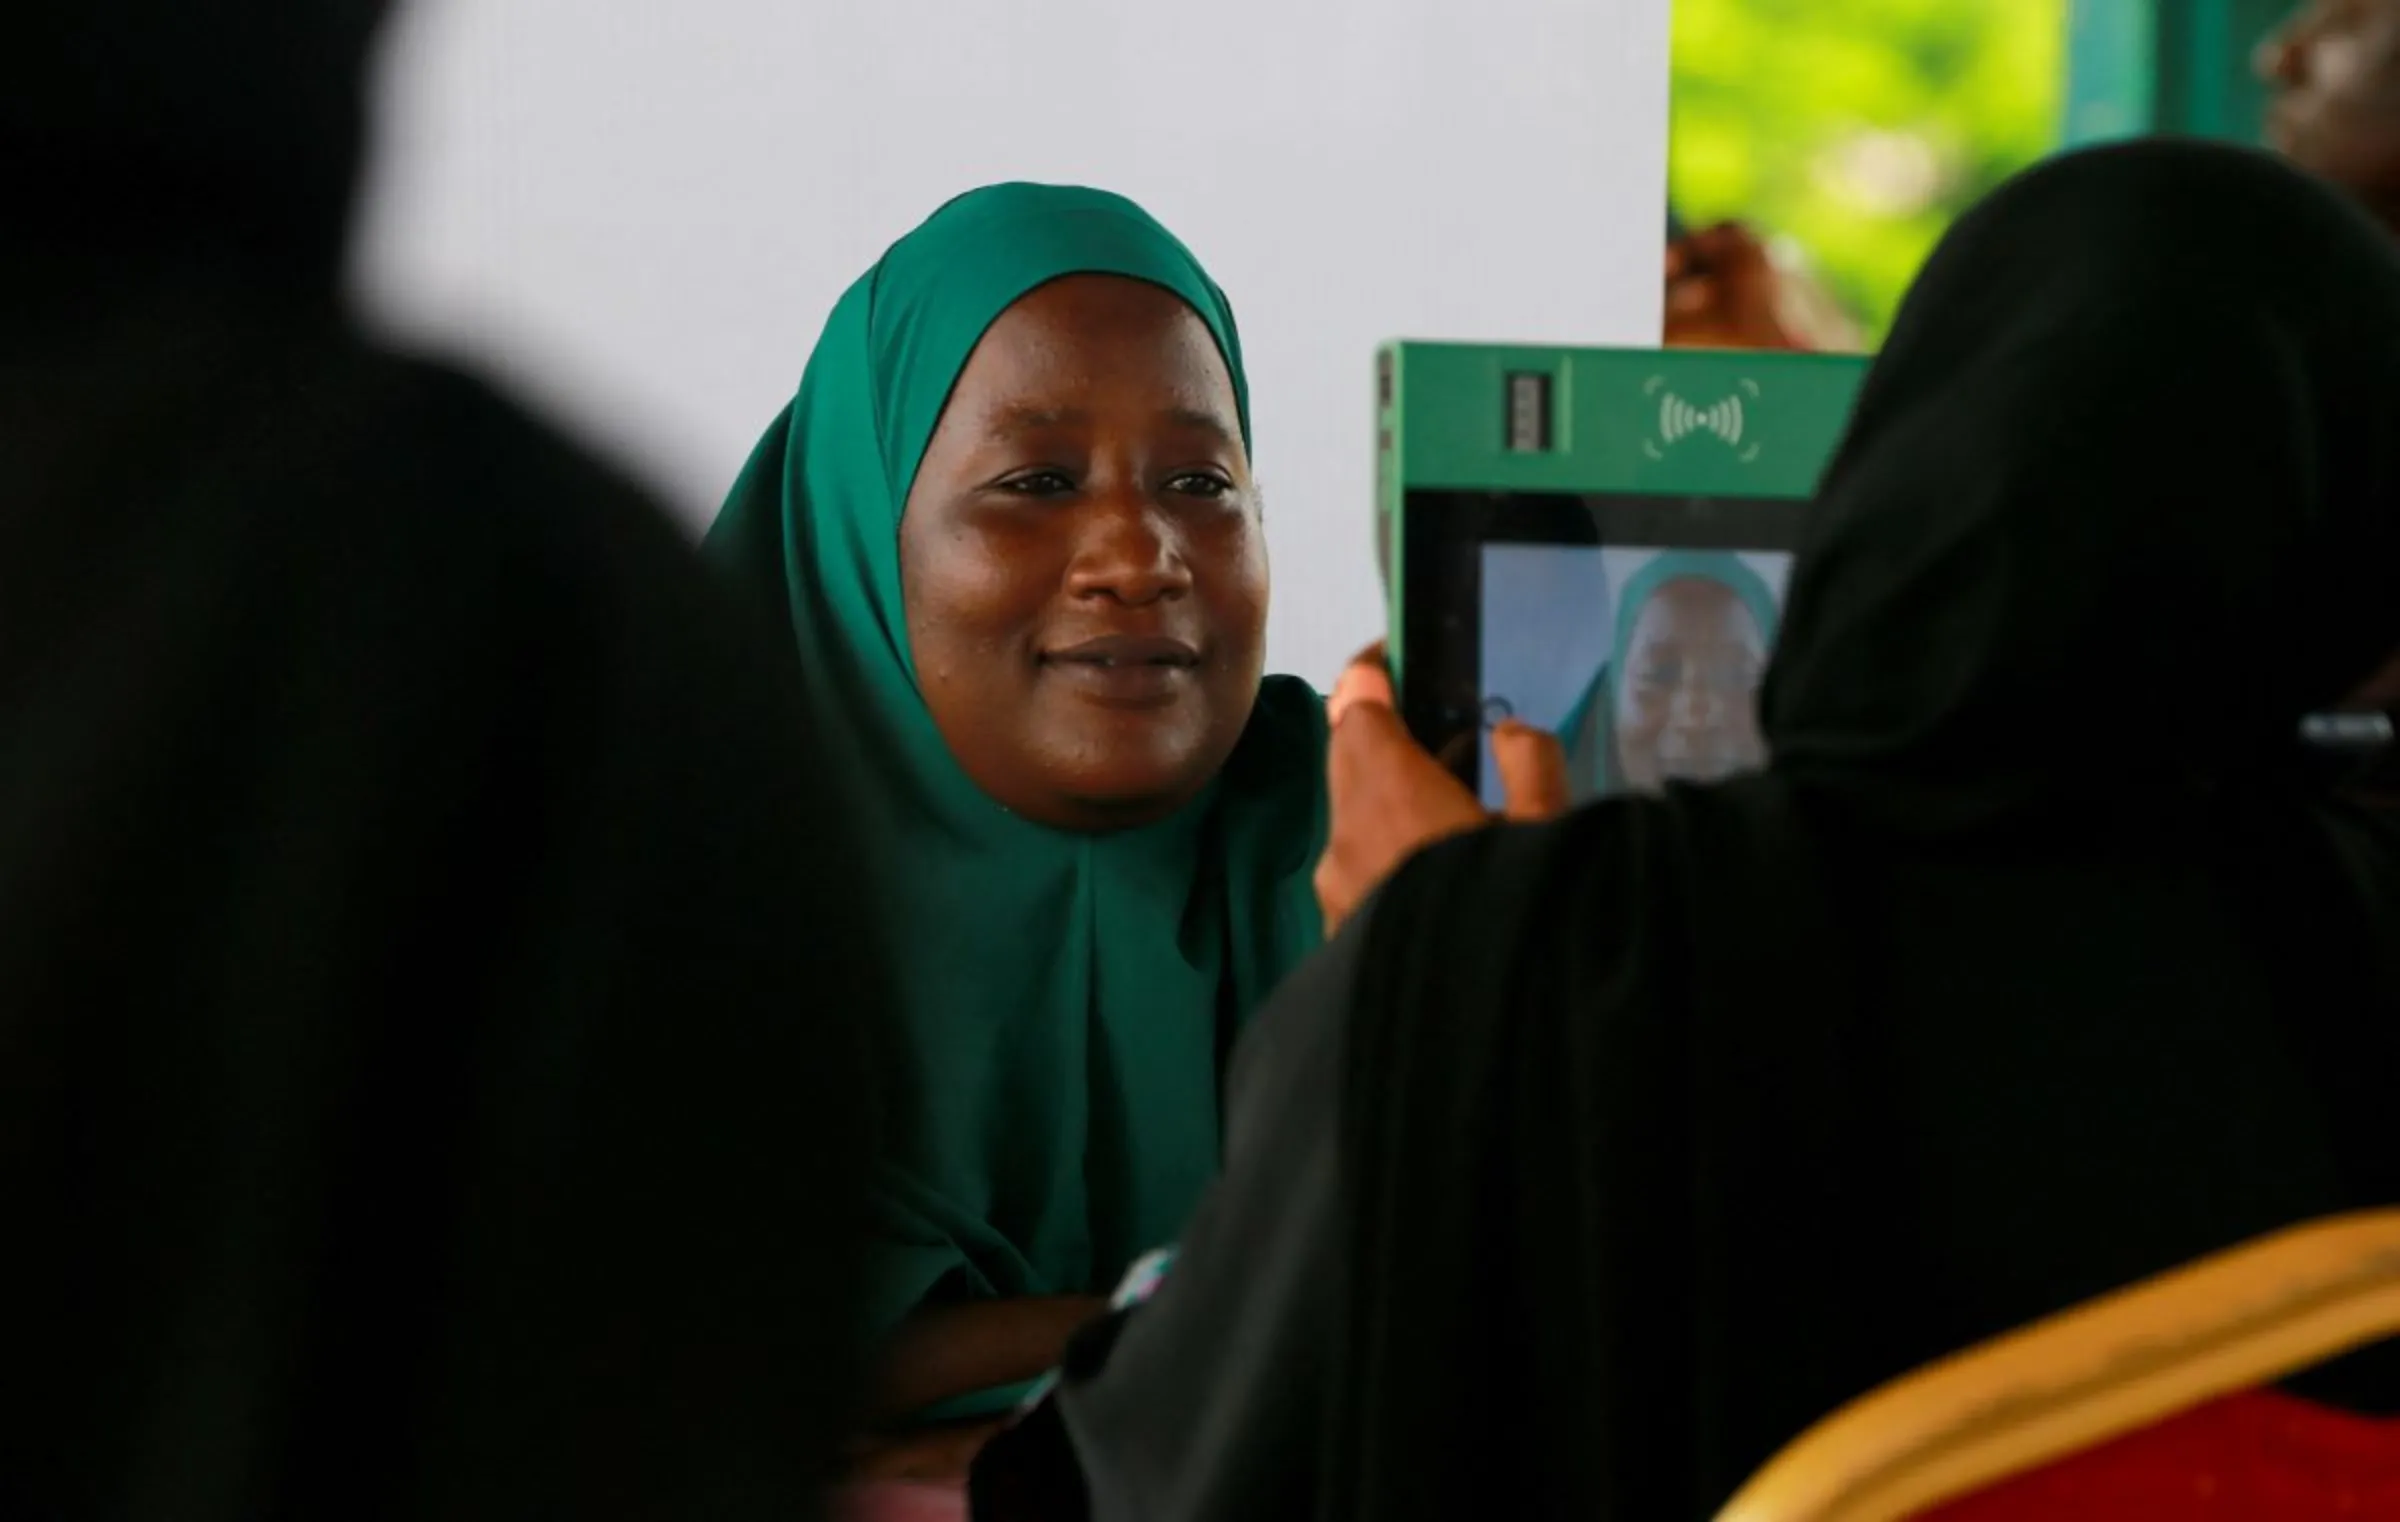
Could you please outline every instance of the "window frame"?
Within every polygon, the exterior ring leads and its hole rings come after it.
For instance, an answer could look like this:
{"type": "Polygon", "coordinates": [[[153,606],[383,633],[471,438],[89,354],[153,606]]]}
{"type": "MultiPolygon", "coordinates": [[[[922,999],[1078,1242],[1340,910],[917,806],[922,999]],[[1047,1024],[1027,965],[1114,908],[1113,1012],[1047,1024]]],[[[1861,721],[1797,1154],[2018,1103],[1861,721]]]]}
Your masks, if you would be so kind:
{"type": "Polygon", "coordinates": [[[2252,61],[2257,45],[2295,9],[2295,0],[2074,0],[2070,8],[2067,82],[2061,140],[2067,148],[2157,132],[2255,143],[2260,137],[2266,91],[2254,75],[2252,61]]]}

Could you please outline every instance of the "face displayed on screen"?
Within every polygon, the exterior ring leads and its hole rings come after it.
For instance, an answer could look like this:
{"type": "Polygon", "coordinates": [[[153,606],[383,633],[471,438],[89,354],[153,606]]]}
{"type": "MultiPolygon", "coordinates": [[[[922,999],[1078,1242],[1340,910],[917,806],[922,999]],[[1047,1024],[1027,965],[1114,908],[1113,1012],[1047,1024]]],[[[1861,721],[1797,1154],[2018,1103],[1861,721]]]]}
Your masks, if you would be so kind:
{"type": "MultiPolygon", "coordinates": [[[[1653,790],[1670,781],[1707,781],[1763,767],[1768,753],[1756,718],[1756,693],[1771,651],[1792,555],[1781,549],[1693,549],[1624,544],[1491,543],[1482,549],[1478,687],[1484,729],[1506,716],[1558,735],[1566,748],[1571,794],[1578,802],[1613,792],[1653,790]]],[[[1504,804],[1488,747],[1479,760],[1479,790],[1488,806],[1504,804]]]]}
{"type": "Polygon", "coordinates": [[[1614,723],[1620,778],[1630,789],[1654,789],[1668,781],[1710,781],[1764,764],[1765,755],[1755,713],[1755,693],[1767,654],[1766,633],[1741,597],[1723,583],[1700,577],[1679,577],[1661,584],[1643,606],[1621,659],[1614,723]]]}

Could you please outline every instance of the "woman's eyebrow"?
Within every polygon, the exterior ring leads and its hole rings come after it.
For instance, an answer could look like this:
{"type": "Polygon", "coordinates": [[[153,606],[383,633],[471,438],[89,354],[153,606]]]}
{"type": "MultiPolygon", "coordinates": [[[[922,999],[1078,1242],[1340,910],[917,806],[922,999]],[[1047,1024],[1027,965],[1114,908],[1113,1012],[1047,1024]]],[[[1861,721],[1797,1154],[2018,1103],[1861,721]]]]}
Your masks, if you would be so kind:
{"type": "Polygon", "coordinates": [[[993,413],[986,429],[987,437],[996,441],[1010,440],[1020,435],[1088,424],[1090,415],[1084,409],[1048,407],[1027,403],[1005,405],[993,413]]]}
{"type": "MultiPolygon", "coordinates": [[[[1076,407],[1050,407],[1027,403],[1006,405],[991,413],[985,435],[992,441],[1008,441],[1028,433],[1087,426],[1092,420],[1088,410],[1076,407]]],[[[1236,433],[1218,413],[1198,408],[1170,406],[1156,414],[1159,422],[1169,427],[1204,433],[1219,444],[1230,446],[1236,442],[1236,433]]]]}
{"type": "Polygon", "coordinates": [[[1205,433],[1218,443],[1230,447],[1237,442],[1235,432],[1220,415],[1212,411],[1186,407],[1168,408],[1160,414],[1161,421],[1175,427],[1205,433]]]}

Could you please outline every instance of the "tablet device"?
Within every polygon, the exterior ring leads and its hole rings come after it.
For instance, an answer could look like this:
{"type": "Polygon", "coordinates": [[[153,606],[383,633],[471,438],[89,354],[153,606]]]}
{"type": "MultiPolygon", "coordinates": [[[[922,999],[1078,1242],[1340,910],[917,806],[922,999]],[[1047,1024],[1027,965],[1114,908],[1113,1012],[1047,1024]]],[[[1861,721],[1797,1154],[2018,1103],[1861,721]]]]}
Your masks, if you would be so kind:
{"type": "Polygon", "coordinates": [[[1486,737],[1497,722],[1512,716],[1562,736],[1576,797],[1721,777],[1764,761],[1754,707],[1809,496],[1841,436],[1867,362],[1854,356],[1591,349],[1394,342],[1377,355],[1378,537],[1388,600],[1386,648],[1409,729],[1496,808],[1500,800],[1486,737]]]}

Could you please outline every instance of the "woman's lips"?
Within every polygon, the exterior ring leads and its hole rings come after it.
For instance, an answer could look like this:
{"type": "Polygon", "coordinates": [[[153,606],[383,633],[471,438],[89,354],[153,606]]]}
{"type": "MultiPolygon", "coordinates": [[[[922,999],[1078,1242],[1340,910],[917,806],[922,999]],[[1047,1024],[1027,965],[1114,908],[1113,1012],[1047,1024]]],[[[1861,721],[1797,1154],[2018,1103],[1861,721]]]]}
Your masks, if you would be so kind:
{"type": "Polygon", "coordinates": [[[1099,636],[1045,652],[1041,661],[1044,671],[1063,680],[1085,696],[1111,707],[1154,707],[1173,702],[1191,685],[1201,659],[1195,646],[1168,636],[1115,634],[1099,636]]]}

